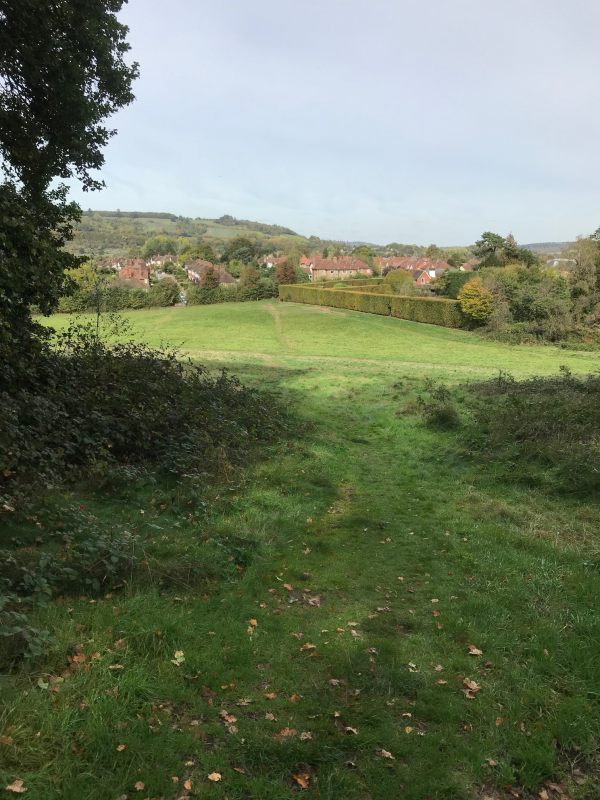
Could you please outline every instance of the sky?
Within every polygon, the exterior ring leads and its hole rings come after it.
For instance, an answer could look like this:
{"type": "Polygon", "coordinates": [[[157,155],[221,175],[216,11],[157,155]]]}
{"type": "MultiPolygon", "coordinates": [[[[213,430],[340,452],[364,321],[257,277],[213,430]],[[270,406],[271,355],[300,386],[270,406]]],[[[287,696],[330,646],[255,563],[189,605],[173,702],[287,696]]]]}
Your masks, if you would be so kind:
{"type": "Polygon", "coordinates": [[[135,102],[110,119],[118,132],[106,149],[105,190],[92,194],[73,189],[73,197],[85,208],[173,212],[184,216],[216,218],[224,214],[288,226],[301,234],[353,241],[464,245],[474,242],[484,230],[514,234],[520,243],[567,240],[600,226],[600,81],[599,0],[257,0],[130,0],[119,16],[130,28],[131,57],[141,64],[135,102]]]}

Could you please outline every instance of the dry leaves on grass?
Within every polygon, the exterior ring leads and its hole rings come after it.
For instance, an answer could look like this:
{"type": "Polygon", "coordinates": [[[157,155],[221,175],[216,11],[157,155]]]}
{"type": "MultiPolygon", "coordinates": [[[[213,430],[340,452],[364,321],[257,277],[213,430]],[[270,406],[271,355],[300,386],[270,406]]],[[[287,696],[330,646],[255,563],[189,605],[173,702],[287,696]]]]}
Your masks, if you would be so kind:
{"type": "Polygon", "coordinates": [[[466,678],[462,681],[465,688],[463,691],[467,699],[474,699],[481,688],[481,686],[471,679],[466,678]]]}
{"type": "Polygon", "coordinates": [[[376,750],[376,755],[379,757],[388,759],[393,760],[395,760],[395,758],[391,752],[386,750],[382,748],[380,748],[376,750]]]}
{"type": "Polygon", "coordinates": [[[310,777],[308,773],[294,773],[292,776],[293,780],[303,789],[308,789],[310,782],[310,777]]]}
{"type": "Polygon", "coordinates": [[[179,667],[185,662],[185,658],[184,651],[180,650],[176,650],[174,653],[174,657],[170,660],[174,665],[179,667]]]}
{"type": "Polygon", "coordinates": [[[474,656],[479,656],[483,655],[483,651],[476,646],[472,644],[468,644],[468,654],[474,656]]]}
{"type": "Polygon", "coordinates": [[[212,772],[207,776],[209,781],[214,782],[219,782],[223,779],[221,773],[216,772],[212,772]]]}
{"type": "Polygon", "coordinates": [[[22,779],[16,779],[14,782],[6,786],[4,790],[17,794],[26,793],[27,789],[22,779]]]}
{"type": "Polygon", "coordinates": [[[137,781],[134,785],[134,789],[137,791],[143,791],[145,787],[145,783],[141,781],[137,781]]]}

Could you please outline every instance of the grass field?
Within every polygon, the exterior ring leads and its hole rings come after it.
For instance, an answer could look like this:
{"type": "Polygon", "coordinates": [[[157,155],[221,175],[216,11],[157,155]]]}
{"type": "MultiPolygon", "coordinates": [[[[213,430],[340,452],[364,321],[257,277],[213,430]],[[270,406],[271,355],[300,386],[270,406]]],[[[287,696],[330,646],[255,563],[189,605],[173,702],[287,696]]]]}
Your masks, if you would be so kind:
{"type": "MultiPolygon", "coordinates": [[[[598,744],[600,713],[598,505],[498,481],[492,465],[484,469],[461,452],[452,433],[432,432],[419,417],[415,400],[427,375],[458,384],[508,370],[518,377],[555,373],[563,363],[579,374],[598,370],[599,355],[547,347],[512,347],[486,342],[468,333],[353,312],[266,302],[130,313],[133,334],[152,344],[171,343],[215,367],[228,366],[246,381],[275,390],[295,421],[284,441],[265,450],[249,468],[201,491],[208,504],[205,514],[191,514],[178,487],[146,485],[105,497],[84,488],[55,500],[118,530],[134,530],[150,568],[105,597],[68,597],[39,612],[36,623],[53,629],[58,637],[50,655],[4,678],[0,722],[0,787],[21,778],[33,800],[116,800],[121,797],[283,800],[300,796],[336,800],[500,800],[508,797],[600,799],[598,744]]],[[[55,509],[16,533],[30,546],[61,516],[55,509]]],[[[64,328],[68,318],[58,316],[51,323],[64,328]]]]}

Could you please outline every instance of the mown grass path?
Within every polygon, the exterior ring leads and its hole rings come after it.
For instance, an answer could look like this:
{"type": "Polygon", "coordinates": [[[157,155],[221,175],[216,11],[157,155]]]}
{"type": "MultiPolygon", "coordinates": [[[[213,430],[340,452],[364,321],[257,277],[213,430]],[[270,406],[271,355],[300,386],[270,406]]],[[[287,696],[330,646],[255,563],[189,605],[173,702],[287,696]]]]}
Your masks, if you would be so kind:
{"type": "Polygon", "coordinates": [[[517,375],[555,371],[562,362],[581,372],[598,367],[598,356],[546,348],[510,348],[483,342],[464,333],[345,312],[281,305],[277,328],[270,303],[243,306],[153,312],[131,316],[147,339],[181,342],[190,353],[230,365],[242,378],[276,390],[296,417],[295,429],[253,467],[212,492],[212,510],[206,519],[190,519],[174,490],[146,487],[133,496],[83,499],[92,513],[116,526],[135,527],[151,562],[164,567],[99,600],[69,598],[50,607],[38,620],[57,629],[59,640],[49,660],[36,670],[7,680],[1,731],[12,742],[3,746],[2,786],[19,776],[35,800],[199,797],[272,800],[302,796],[343,800],[505,798],[517,790],[521,797],[560,796],[547,782],[563,788],[565,797],[600,798],[597,755],[600,679],[597,645],[600,635],[597,506],[504,484],[459,453],[453,436],[427,430],[414,410],[424,375],[442,375],[455,382],[511,368],[517,375]],[[60,675],[77,643],[87,657],[52,692],[37,685],[60,675]],[[190,553],[200,560],[205,549],[204,573],[191,578],[184,568],[190,553]]]}

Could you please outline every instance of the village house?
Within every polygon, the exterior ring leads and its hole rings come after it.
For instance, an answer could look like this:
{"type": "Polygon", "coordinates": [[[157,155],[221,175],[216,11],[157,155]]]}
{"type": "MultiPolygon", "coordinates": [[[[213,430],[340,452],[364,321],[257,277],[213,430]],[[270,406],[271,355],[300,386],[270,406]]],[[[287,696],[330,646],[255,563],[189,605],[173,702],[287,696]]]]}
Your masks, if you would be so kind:
{"type": "Polygon", "coordinates": [[[188,278],[192,283],[199,284],[202,280],[208,270],[212,268],[219,280],[219,284],[232,284],[236,282],[234,278],[221,266],[202,259],[195,259],[188,262],[184,265],[188,278]]]}
{"type": "Polygon", "coordinates": [[[415,285],[421,287],[426,287],[430,285],[435,275],[434,273],[433,278],[427,270],[416,270],[414,273],[414,277],[415,285]]]}
{"type": "Polygon", "coordinates": [[[150,268],[143,259],[127,259],[119,262],[118,272],[118,276],[120,280],[129,284],[137,288],[149,288],[150,282],[150,268]]]}
{"type": "Polygon", "coordinates": [[[162,267],[168,263],[175,263],[176,259],[175,255],[169,254],[164,255],[156,255],[147,260],[146,263],[149,266],[158,267],[162,267]]]}
{"type": "Polygon", "coordinates": [[[343,280],[361,275],[368,276],[373,276],[373,270],[362,261],[356,257],[345,257],[326,259],[319,257],[313,257],[304,261],[309,263],[300,262],[300,266],[308,274],[311,281],[335,279],[343,280]]]}

